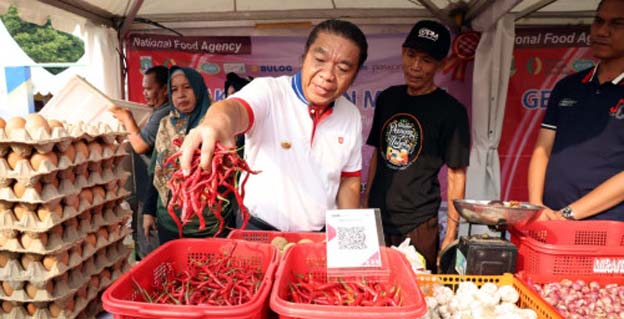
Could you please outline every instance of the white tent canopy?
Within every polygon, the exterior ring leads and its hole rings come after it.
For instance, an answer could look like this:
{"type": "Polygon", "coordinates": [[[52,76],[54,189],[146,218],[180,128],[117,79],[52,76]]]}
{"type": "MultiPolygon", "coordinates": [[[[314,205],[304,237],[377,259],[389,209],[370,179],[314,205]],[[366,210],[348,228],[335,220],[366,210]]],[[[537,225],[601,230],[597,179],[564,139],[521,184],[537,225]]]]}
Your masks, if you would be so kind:
{"type": "Polygon", "coordinates": [[[123,51],[119,42],[129,31],[166,33],[173,32],[183,35],[221,35],[306,34],[312,24],[330,18],[342,18],[360,25],[366,33],[407,32],[417,19],[435,18],[457,29],[457,25],[470,26],[483,33],[475,63],[483,66],[483,72],[475,72],[473,80],[473,146],[468,181],[468,195],[472,198],[498,198],[500,191],[500,174],[497,151],[504,111],[515,28],[522,25],[554,25],[589,24],[593,18],[599,0],[344,0],[289,0],[205,0],[126,0],[0,0],[0,14],[11,5],[17,5],[20,16],[26,20],[42,23],[49,17],[55,27],[67,31],[78,23],[86,39],[87,57],[86,61],[90,66],[87,79],[103,91],[114,97],[118,97],[122,87],[117,50],[123,51]]]}

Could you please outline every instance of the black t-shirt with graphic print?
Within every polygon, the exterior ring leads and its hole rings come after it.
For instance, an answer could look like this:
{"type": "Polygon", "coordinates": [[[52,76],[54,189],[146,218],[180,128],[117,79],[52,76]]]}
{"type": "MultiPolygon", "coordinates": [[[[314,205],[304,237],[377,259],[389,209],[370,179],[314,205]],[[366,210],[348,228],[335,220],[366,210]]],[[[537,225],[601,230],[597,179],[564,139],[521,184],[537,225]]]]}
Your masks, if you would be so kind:
{"type": "Polygon", "coordinates": [[[426,95],[414,96],[407,95],[407,85],[390,87],[382,92],[377,99],[373,122],[367,144],[376,147],[377,166],[369,197],[369,208],[381,208],[384,232],[391,234],[406,234],[423,222],[437,215],[441,200],[439,182],[437,176],[440,169],[444,164],[453,168],[466,167],[469,162],[470,140],[467,112],[464,106],[443,89],[438,89],[426,95]]]}

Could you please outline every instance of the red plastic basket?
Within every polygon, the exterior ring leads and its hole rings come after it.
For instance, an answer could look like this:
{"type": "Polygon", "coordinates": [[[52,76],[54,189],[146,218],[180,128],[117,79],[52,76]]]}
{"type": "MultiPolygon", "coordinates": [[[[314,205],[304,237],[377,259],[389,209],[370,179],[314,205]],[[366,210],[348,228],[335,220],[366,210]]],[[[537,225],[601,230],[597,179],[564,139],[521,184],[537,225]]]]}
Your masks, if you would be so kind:
{"type": "Polygon", "coordinates": [[[113,315],[115,319],[148,318],[176,319],[181,318],[213,318],[246,319],[268,318],[268,297],[271,289],[273,277],[279,256],[275,248],[265,244],[215,238],[208,239],[182,239],[169,242],[157,249],[121,277],[106,290],[102,298],[104,309],[113,315]],[[205,306],[167,305],[142,302],[135,300],[140,299],[140,294],[136,291],[133,279],[143,287],[151,287],[152,283],[162,278],[161,274],[173,271],[178,272],[183,271],[194,261],[203,259],[232,252],[233,265],[243,265],[260,266],[264,273],[264,277],[260,289],[251,301],[243,305],[231,306],[205,306]]]}
{"type": "Polygon", "coordinates": [[[307,239],[311,240],[315,243],[322,243],[326,238],[325,233],[317,232],[286,232],[270,231],[248,230],[235,229],[231,231],[227,238],[232,239],[239,239],[249,241],[265,243],[270,243],[275,237],[279,236],[284,237],[287,241],[296,243],[303,239],[307,239]]]}
{"type": "Polygon", "coordinates": [[[390,274],[390,282],[398,285],[405,296],[404,300],[405,304],[399,307],[356,307],[300,304],[287,301],[289,285],[293,280],[295,274],[312,273],[316,280],[326,281],[326,248],[324,244],[307,244],[305,245],[296,245],[288,250],[276,273],[275,281],[270,300],[271,309],[277,313],[281,319],[299,318],[314,319],[329,319],[352,318],[364,319],[373,318],[419,318],[426,313],[426,304],[422,293],[418,285],[416,276],[413,272],[408,262],[400,252],[384,247],[381,252],[387,256],[387,263],[384,267],[389,268],[390,274]]]}
{"type": "Polygon", "coordinates": [[[559,278],[572,277],[576,279],[593,280],[605,284],[624,277],[624,267],[619,266],[624,262],[624,222],[608,221],[550,221],[531,223],[521,229],[511,229],[511,240],[518,248],[518,260],[517,269],[538,282],[550,282],[559,278]]]}

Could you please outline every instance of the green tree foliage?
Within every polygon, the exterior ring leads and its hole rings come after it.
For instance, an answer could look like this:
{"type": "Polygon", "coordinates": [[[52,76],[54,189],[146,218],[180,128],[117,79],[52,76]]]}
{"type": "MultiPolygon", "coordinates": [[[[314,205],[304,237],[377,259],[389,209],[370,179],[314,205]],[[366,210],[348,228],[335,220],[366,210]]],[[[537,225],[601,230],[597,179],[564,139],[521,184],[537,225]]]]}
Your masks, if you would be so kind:
{"type": "MultiPolygon", "coordinates": [[[[23,21],[17,14],[17,9],[11,6],[6,15],[0,15],[1,19],[8,31],[23,50],[30,57],[37,63],[59,63],[76,62],[84,53],[84,44],[82,40],[70,34],[58,31],[53,28],[49,19],[45,25],[41,26],[23,21]]],[[[64,70],[66,68],[47,68],[50,72],[56,74],[64,70]]]]}

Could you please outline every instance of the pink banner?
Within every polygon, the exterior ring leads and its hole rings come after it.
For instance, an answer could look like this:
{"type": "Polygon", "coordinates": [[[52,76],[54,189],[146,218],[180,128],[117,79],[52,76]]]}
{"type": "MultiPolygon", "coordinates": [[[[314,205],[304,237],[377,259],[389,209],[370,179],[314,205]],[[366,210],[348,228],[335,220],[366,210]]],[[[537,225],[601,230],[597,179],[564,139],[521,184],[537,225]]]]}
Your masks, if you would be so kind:
{"type": "MultiPolygon", "coordinates": [[[[191,52],[196,43],[201,50],[201,43],[222,43],[224,48],[235,50],[237,43],[244,43],[244,39],[233,37],[213,37],[174,38],[192,49],[182,51],[173,49],[173,41],[169,49],[167,38],[157,39],[135,34],[129,39],[127,56],[129,96],[132,101],[142,101],[141,71],[154,65],[174,65],[191,66],[199,71],[204,77],[213,100],[221,100],[224,96],[223,88],[226,74],[232,72],[251,77],[276,76],[296,73],[300,68],[305,41],[305,37],[251,37],[250,54],[232,54],[228,55],[191,52]],[[161,45],[157,48],[150,48],[155,45],[161,45]],[[137,41],[135,46],[131,41],[137,41]]],[[[369,47],[369,58],[359,73],[357,79],[344,95],[360,108],[363,121],[363,136],[365,141],[371,127],[376,97],[381,91],[390,86],[404,83],[401,62],[401,45],[406,34],[367,35],[369,47]]],[[[462,103],[470,108],[472,84],[472,62],[466,70],[465,80],[461,81],[451,80],[451,74],[438,74],[436,80],[439,85],[446,89],[462,103]]],[[[364,165],[362,182],[365,182],[368,170],[368,164],[372,151],[370,147],[364,145],[363,150],[364,165]]],[[[440,176],[442,189],[446,190],[446,172],[444,169],[440,176]]]]}
{"type": "Polygon", "coordinates": [[[514,54],[514,62],[508,92],[507,102],[499,151],[501,163],[501,197],[505,200],[528,200],[528,183],[527,178],[529,162],[551,91],[555,85],[561,78],[592,66],[593,62],[588,47],[589,27],[571,27],[564,29],[530,29],[518,30],[516,34],[514,54]]]}

